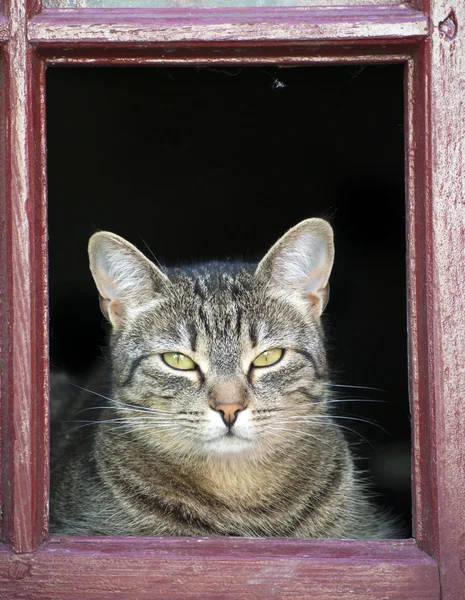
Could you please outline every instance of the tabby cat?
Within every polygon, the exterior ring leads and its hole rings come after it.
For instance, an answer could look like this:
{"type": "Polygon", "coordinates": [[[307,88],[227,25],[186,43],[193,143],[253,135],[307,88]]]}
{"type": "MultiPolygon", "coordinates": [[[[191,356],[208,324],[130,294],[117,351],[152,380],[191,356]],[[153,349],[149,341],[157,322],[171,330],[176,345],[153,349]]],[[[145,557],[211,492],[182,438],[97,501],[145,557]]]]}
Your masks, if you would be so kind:
{"type": "MultiPolygon", "coordinates": [[[[90,268],[100,295],[100,307],[111,326],[108,358],[85,384],[56,416],[61,423],[53,443],[51,521],[55,534],[96,535],[290,536],[295,537],[376,538],[394,535],[390,521],[370,504],[364,483],[355,469],[349,446],[333,420],[324,339],[320,318],[328,299],[328,281],[334,258],[333,232],[327,221],[309,218],[288,231],[256,266],[239,263],[213,263],[176,269],[159,269],[129,242],[110,232],[97,232],[89,242],[90,268]]],[[[57,381],[51,394],[62,405],[68,383],[57,381]]]]}

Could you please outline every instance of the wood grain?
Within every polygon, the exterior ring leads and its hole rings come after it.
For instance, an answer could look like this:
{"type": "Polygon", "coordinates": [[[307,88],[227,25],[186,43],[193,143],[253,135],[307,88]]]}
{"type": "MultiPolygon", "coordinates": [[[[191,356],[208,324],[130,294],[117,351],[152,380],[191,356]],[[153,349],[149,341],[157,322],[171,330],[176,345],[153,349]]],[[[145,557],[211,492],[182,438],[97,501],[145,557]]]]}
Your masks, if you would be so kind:
{"type": "Polygon", "coordinates": [[[411,322],[412,343],[411,354],[414,430],[414,487],[416,536],[422,546],[439,560],[442,600],[455,600],[465,597],[465,412],[463,402],[465,394],[465,135],[465,4],[459,0],[453,1],[435,0],[430,3],[431,36],[421,48],[409,69],[409,121],[410,125],[409,176],[409,230],[413,284],[410,299],[414,316],[411,322]]]}
{"type": "Polygon", "coordinates": [[[7,41],[9,37],[9,25],[7,17],[3,15],[0,15],[0,43],[7,41]]]}
{"type": "MultiPolygon", "coordinates": [[[[180,4],[179,0],[44,0],[43,6],[49,8],[123,8],[123,7],[132,9],[143,8],[164,8],[173,7],[179,9],[180,4]]],[[[226,7],[245,7],[252,8],[258,6],[274,5],[274,0],[182,0],[182,4],[183,8],[195,9],[226,7]]],[[[340,6],[342,0],[279,0],[279,6],[329,6],[333,5],[340,6]]],[[[401,0],[344,0],[344,5],[364,5],[368,4],[391,5],[401,4],[401,0]]]]}
{"type": "Polygon", "coordinates": [[[57,53],[53,47],[40,47],[39,54],[49,65],[104,66],[122,65],[131,66],[145,65],[158,66],[207,66],[211,65],[234,66],[275,65],[309,65],[391,63],[406,62],[412,51],[411,42],[387,44],[376,48],[360,45],[347,45],[343,48],[321,45],[283,46],[273,45],[268,46],[262,45],[256,46],[249,44],[228,45],[220,48],[214,46],[208,47],[180,47],[168,49],[164,46],[134,47],[125,47],[109,48],[104,45],[83,47],[79,45],[69,46],[57,53]]]}
{"type": "Polygon", "coordinates": [[[384,41],[409,38],[420,39],[427,34],[427,18],[423,13],[404,6],[362,6],[358,7],[338,7],[238,9],[218,9],[191,11],[167,10],[141,10],[135,11],[119,9],[49,9],[34,17],[29,24],[28,32],[29,40],[36,45],[92,44],[146,44],[150,43],[199,44],[238,42],[313,42],[338,43],[351,41],[372,40],[384,41]]]}
{"type": "Polygon", "coordinates": [[[34,555],[16,557],[0,552],[0,588],[9,600],[33,600],[81,598],[227,598],[257,599],[274,597],[298,599],[371,600],[382,598],[393,600],[439,600],[439,588],[436,562],[418,549],[413,541],[281,540],[253,540],[242,538],[225,538],[111,539],[55,538],[34,555]]]}
{"type": "Polygon", "coordinates": [[[44,151],[43,72],[40,61],[35,57],[26,41],[26,5],[19,0],[12,0],[9,5],[10,37],[4,53],[4,102],[2,108],[5,140],[2,230],[2,310],[8,315],[3,327],[1,396],[2,412],[2,437],[3,539],[17,552],[33,551],[43,539],[47,531],[48,446],[47,425],[48,337],[47,332],[48,310],[46,299],[47,280],[46,237],[46,221],[43,180],[44,151]]]}
{"type": "Polygon", "coordinates": [[[0,551],[0,597],[11,599],[92,598],[241,597],[326,598],[372,600],[376,598],[439,599],[438,568],[443,600],[461,600],[465,589],[465,324],[465,192],[463,158],[465,154],[465,4],[460,0],[426,0],[417,4],[426,14],[406,6],[382,6],[196,11],[195,15],[185,11],[46,10],[33,17],[37,3],[13,0],[8,4],[11,29],[5,17],[0,17],[0,40],[5,46],[1,67],[0,258],[2,334],[1,359],[3,538],[16,553],[0,551]],[[46,535],[48,442],[47,431],[47,349],[44,68],[40,55],[50,64],[156,64],[167,61],[177,64],[297,64],[407,60],[407,196],[410,356],[414,449],[414,524],[416,537],[425,554],[411,541],[356,542],[319,540],[169,539],[161,540],[53,539],[34,552],[46,535]]]}

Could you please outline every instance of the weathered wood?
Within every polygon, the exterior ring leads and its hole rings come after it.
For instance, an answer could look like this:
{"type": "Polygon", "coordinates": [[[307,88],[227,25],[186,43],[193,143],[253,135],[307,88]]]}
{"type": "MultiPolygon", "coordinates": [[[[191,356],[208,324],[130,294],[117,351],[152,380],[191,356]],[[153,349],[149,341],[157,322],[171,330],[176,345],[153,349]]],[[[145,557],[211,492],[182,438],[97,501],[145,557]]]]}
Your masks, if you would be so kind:
{"type": "Polygon", "coordinates": [[[78,598],[245,598],[254,599],[275,597],[296,599],[373,600],[380,597],[395,600],[439,600],[439,588],[436,562],[418,549],[412,541],[276,540],[256,540],[233,538],[102,539],[62,538],[53,540],[40,551],[32,555],[15,556],[0,553],[0,588],[9,600],[34,600],[78,598]]]}
{"type": "Polygon", "coordinates": [[[432,320],[431,305],[432,290],[425,284],[431,276],[432,265],[430,261],[431,201],[429,194],[429,176],[425,168],[430,162],[430,143],[427,105],[428,97],[425,82],[425,45],[413,60],[409,61],[406,76],[407,97],[405,102],[407,115],[406,157],[407,219],[407,281],[409,316],[409,364],[411,409],[412,413],[413,471],[414,484],[412,488],[413,502],[413,523],[414,537],[422,543],[427,538],[433,539],[433,504],[436,492],[435,487],[434,449],[431,443],[431,432],[435,432],[435,401],[432,368],[434,364],[429,339],[432,320]]]}
{"type": "Polygon", "coordinates": [[[427,43],[422,46],[409,70],[409,121],[410,125],[409,178],[409,234],[411,238],[412,283],[410,301],[416,315],[411,322],[412,343],[411,358],[414,428],[414,487],[416,536],[422,546],[439,560],[443,600],[462,598],[465,588],[465,415],[463,403],[465,388],[465,150],[465,38],[465,4],[461,1],[433,0],[430,5],[431,35],[427,43]]]}
{"type": "Polygon", "coordinates": [[[0,43],[8,40],[9,34],[9,27],[8,20],[4,15],[0,15],[0,43]]]}
{"type": "MultiPolygon", "coordinates": [[[[180,4],[178,0],[44,0],[43,6],[49,8],[129,8],[133,9],[142,8],[166,8],[171,7],[179,9],[180,4]]],[[[275,7],[275,0],[182,0],[182,8],[196,9],[226,7],[246,7],[250,8],[269,5],[275,7]]],[[[341,0],[279,0],[279,6],[330,6],[332,5],[341,6],[341,0]]],[[[391,5],[401,4],[401,0],[344,0],[344,5],[364,5],[368,4],[391,5]]]]}
{"type": "MultiPolygon", "coordinates": [[[[0,16],[0,42],[7,41],[2,66],[0,146],[1,217],[0,258],[2,334],[1,373],[4,538],[16,552],[31,552],[46,534],[48,440],[46,432],[47,339],[43,65],[26,42],[26,34],[48,62],[95,64],[156,64],[169,60],[174,64],[222,62],[229,64],[299,64],[408,59],[408,203],[409,296],[415,492],[415,532],[420,545],[438,560],[443,600],[462,598],[465,583],[465,413],[462,406],[465,389],[465,206],[464,202],[465,110],[465,6],[461,0],[432,0],[423,6],[432,19],[429,31],[427,16],[407,6],[378,6],[327,8],[175,11],[47,10],[26,22],[38,7],[23,0],[10,1],[11,34],[6,18],[0,16]]],[[[369,598],[439,599],[436,561],[416,548],[413,542],[360,542],[313,540],[174,539],[156,540],[74,539],[55,539],[33,554],[0,553],[0,596],[10,599],[138,597],[210,597],[369,598]]]]}
{"type": "Polygon", "coordinates": [[[21,0],[12,0],[9,4],[11,35],[4,54],[3,74],[4,78],[4,101],[1,107],[5,148],[2,178],[2,267],[2,312],[5,316],[2,329],[3,337],[1,349],[2,367],[1,375],[2,437],[3,538],[16,552],[31,552],[43,539],[47,532],[48,445],[47,428],[48,334],[46,227],[46,216],[44,198],[44,81],[42,65],[32,52],[26,40],[26,6],[21,0]]]}
{"type": "Polygon", "coordinates": [[[146,44],[151,43],[190,44],[195,43],[203,45],[213,43],[220,45],[228,42],[284,42],[288,44],[295,42],[344,43],[353,41],[358,43],[362,40],[377,40],[379,44],[390,40],[405,39],[419,40],[427,34],[427,18],[423,13],[404,6],[364,6],[360,7],[338,7],[239,9],[222,9],[191,11],[167,10],[163,11],[96,9],[45,10],[30,21],[28,32],[29,40],[37,45],[96,44],[146,44]]]}
{"type": "Polygon", "coordinates": [[[285,50],[275,46],[260,46],[259,48],[241,45],[237,48],[230,45],[223,48],[211,47],[207,48],[183,47],[167,50],[164,46],[156,47],[108,48],[101,45],[97,47],[67,47],[58,53],[52,48],[39,48],[40,55],[49,65],[105,66],[124,65],[135,66],[139,65],[166,66],[207,66],[211,65],[234,66],[273,65],[307,65],[390,63],[406,62],[411,52],[406,45],[384,45],[378,48],[355,46],[350,47],[346,46],[343,51],[340,47],[329,48],[325,46],[286,47],[285,50]]]}

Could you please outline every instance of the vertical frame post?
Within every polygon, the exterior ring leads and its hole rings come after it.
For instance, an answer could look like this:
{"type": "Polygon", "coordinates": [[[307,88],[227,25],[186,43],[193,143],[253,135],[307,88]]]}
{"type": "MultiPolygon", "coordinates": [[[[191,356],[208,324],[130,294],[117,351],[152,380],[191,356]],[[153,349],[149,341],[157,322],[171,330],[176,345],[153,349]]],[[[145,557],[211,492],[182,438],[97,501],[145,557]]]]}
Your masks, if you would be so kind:
{"type": "Polygon", "coordinates": [[[414,534],[420,546],[436,558],[439,564],[442,594],[442,600],[455,600],[465,587],[465,412],[463,403],[465,394],[465,82],[465,4],[460,0],[431,0],[426,8],[430,16],[430,35],[408,66],[408,99],[409,131],[408,175],[409,205],[407,210],[411,270],[409,304],[418,317],[411,319],[411,335],[410,362],[414,420],[414,534]]]}
{"type": "Polygon", "coordinates": [[[2,328],[1,367],[3,539],[13,551],[21,553],[34,551],[47,534],[48,502],[48,341],[46,337],[48,328],[46,221],[45,198],[45,158],[44,65],[36,56],[27,40],[27,20],[31,9],[24,0],[10,0],[9,7],[10,37],[3,51],[3,100],[1,109],[3,160],[1,211],[1,296],[2,328]]]}

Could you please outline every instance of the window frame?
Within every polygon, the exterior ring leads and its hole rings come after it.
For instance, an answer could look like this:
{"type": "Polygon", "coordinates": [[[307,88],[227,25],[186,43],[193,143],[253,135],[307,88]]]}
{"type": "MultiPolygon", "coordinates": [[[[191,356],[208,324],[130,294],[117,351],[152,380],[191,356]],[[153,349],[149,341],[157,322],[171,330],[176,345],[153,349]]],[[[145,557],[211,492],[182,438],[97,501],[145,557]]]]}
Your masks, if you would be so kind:
{"type": "Polygon", "coordinates": [[[465,118],[464,87],[465,41],[460,34],[465,25],[465,4],[459,0],[416,0],[413,4],[356,6],[338,7],[170,10],[86,9],[42,9],[39,0],[10,0],[0,20],[0,80],[0,294],[1,492],[3,544],[0,548],[0,586],[8,598],[32,598],[173,597],[308,597],[371,600],[378,598],[459,599],[465,587],[465,417],[460,392],[465,389],[465,243],[464,194],[465,118]],[[50,64],[90,65],[133,64],[185,65],[319,64],[342,63],[405,62],[407,243],[409,355],[413,450],[413,540],[313,540],[222,538],[84,538],[48,536],[48,336],[45,69],[50,64]]]}

